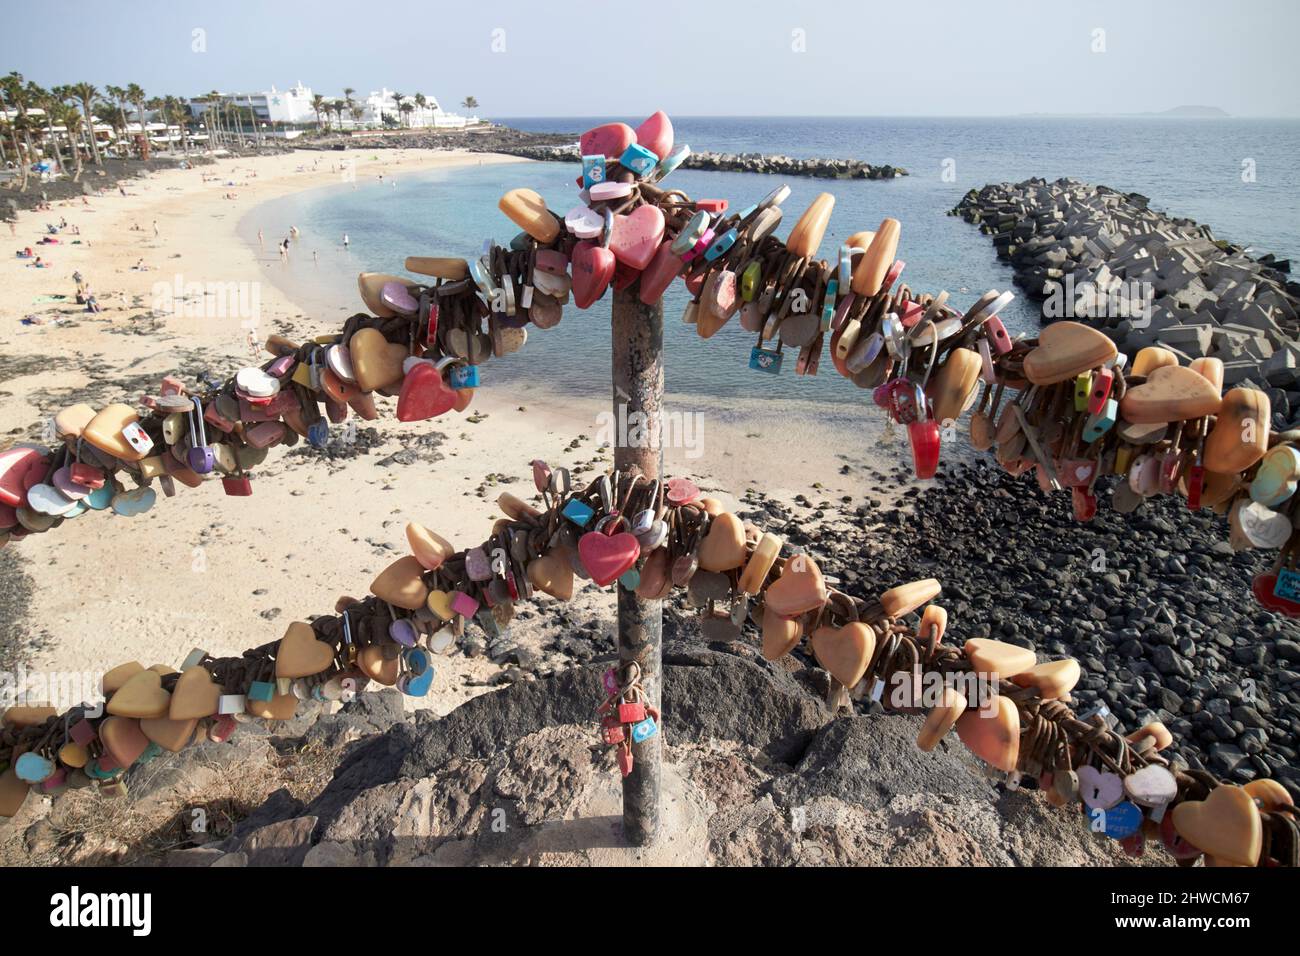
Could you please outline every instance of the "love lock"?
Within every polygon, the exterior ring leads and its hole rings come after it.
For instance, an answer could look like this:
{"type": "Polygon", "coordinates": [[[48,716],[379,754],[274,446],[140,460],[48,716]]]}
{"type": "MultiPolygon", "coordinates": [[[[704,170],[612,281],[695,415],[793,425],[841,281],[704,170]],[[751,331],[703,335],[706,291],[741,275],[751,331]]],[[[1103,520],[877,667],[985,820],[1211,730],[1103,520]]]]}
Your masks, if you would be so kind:
{"type": "Polygon", "coordinates": [[[215,458],[212,450],[207,444],[206,433],[201,399],[195,397],[189,413],[190,424],[191,446],[187,453],[186,461],[190,469],[199,474],[208,474],[215,468],[215,458]]]}

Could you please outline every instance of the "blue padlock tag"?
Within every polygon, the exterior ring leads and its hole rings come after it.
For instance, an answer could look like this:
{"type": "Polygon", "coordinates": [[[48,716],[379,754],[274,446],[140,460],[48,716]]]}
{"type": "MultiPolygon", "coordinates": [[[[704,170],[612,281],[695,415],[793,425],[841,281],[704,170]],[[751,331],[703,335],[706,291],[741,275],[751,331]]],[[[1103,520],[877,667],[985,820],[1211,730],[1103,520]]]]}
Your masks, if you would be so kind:
{"type": "Polygon", "coordinates": [[[658,164],[655,171],[655,180],[661,180],[680,166],[692,154],[689,145],[681,144],[674,147],[658,164]]]}
{"type": "Polygon", "coordinates": [[[26,783],[35,784],[41,783],[53,776],[56,771],[55,764],[49,759],[32,752],[27,752],[18,757],[14,765],[14,769],[18,778],[26,783]]]}
{"type": "Polygon", "coordinates": [[[250,686],[246,695],[248,699],[258,701],[270,701],[273,699],[275,690],[274,684],[264,681],[253,681],[250,686]]]}
{"type": "Polygon", "coordinates": [[[589,523],[594,515],[594,510],[585,503],[577,499],[572,499],[561,509],[564,516],[580,528],[585,528],[589,523]]]}
{"type": "Polygon", "coordinates": [[[1277,574],[1274,595],[1285,600],[1300,602],[1300,572],[1284,569],[1280,569],[1277,574]]]}
{"type": "Polygon", "coordinates": [[[634,173],[639,178],[644,178],[654,171],[659,164],[659,158],[655,153],[636,142],[627,147],[619,160],[620,165],[634,173]]]}
{"type": "Polygon", "coordinates": [[[1141,829],[1143,818],[1142,810],[1129,801],[1123,801],[1108,809],[1095,808],[1088,811],[1091,831],[1102,833],[1116,840],[1123,840],[1135,834],[1141,829]]]}
{"type": "Polygon", "coordinates": [[[314,447],[319,448],[323,448],[327,446],[330,438],[330,431],[328,422],[321,420],[311,424],[308,428],[308,442],[314,447]]]}
{"type": "Polygon", "coordinates": [[[632,727],[632,739],[634,743],[640,743],[652,736],[657,732],[657,725],[652,717],[647,717],[632,727]]]}
{"type": "Polygon", "coordinates": [[[451,387],[455,389],[476,388],[480,385],[479,369],[478,365],[458,365],[453,367],[450,373],[449,380],[451,387]]]}
{"type": "Polygon", "coordinates": [[[776,374],[780,372],[783,356],[783,352],[779,350],[775,351],[766,350],[758,346],[754,346],[751,350],[749,365],[750,369],[776,374]]]}
{"type": "Polygon", "coordinates": [[[635,567],[630,569],[619,578],[619,582],[625,590],[633,591],[640,585],[640,573],[635,567]]]}
{"type": "Polygon", "coordinates": [[[583,177],[584,187],[588,188],[594,184],[606,181],[606,157],[602,155],[583,155],[582,159],[583,177]]]}

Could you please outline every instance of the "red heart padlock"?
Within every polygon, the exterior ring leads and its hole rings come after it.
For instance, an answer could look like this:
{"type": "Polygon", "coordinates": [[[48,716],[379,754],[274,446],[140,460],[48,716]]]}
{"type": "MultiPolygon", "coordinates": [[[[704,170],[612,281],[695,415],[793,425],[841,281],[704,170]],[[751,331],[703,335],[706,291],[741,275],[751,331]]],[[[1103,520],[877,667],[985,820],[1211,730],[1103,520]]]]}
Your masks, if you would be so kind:
{"type": "Polygon", "coordinates": [[[1277,576],[1274,572],[1255,576],[1252,581],[1251,590],[1258,603],[1267,609],[1282,613],[1287,613],[1282,606],[1283,601],[1274,594],[1277,582],[1277,576]]]}
{"type": "Polygon", "coordinates": [[[613,277],[616,266],[614,254],[609,249],[589,240],[584,240],[575,247],[572,258],[572,291],[576,307],[580,309],[588,308],[604,294],[613,277]]]}
{"type": "Polygon", "coordinates": [[[1194,464],[1189,467],[1186,478],[1187,486],[1187,501],[1189,510],[1199,510],[1201,506],[1201,498],[1204,486],[1205,467],[1201,464],[1194,464]]]}
{"type": "Polygon", "coordinates": [[[224,492],[228,496],[251,496],[253,492],[250,478],[246,476],[226,476],[221,479],[224,492]]]}
{"type": "Polygon", "coordinates": [[[582,535],[578,543],[579,558],[597,586],[603,587],[612,583],[634,566],[640,555],[640,545],[635,536],[626,531],[611,535],[598,531],[592,531],[582,535]]]}
{"type": "Polygon", "coordinates": [[[620,261],[616,261],[615,271],[611,284],[616,291],[621,291],[627,289],[642,275],[640,271],[620,261]]]}
{"type": "Polygon", "coordinates": [[[458,396],[456,390],[448,386],[439,370],[431,362],[414,362],[405,376],[399,395],[396,414],[399,421],[405,422],[427,420],[450,411],[456,404],[458,396]]]}
{"type": "Polygon", "coordinates": [[[659,249],[641,274],[641,301],[649,306],[653,306],[672,284],[672,280],[679,276],[684,265],[681,260],[681,256],[672,251],[672,239],[665,239],[659,245],[659,249]]]}
{"type": "Polygon", "coordinates": [[[1073,517],[1076,521],[1085,522],[1090,521],[1097,513],[1097,498],[1084,487],[1071,487],[1073,517]]]}
{"type": "Polygon", "coordinates": [[[930,418],[908,423],[908,437],[913,457],[915,475],[919,479],[930,479],[936,474],[940,456],[941,436],[939,422],[930,418]]]}

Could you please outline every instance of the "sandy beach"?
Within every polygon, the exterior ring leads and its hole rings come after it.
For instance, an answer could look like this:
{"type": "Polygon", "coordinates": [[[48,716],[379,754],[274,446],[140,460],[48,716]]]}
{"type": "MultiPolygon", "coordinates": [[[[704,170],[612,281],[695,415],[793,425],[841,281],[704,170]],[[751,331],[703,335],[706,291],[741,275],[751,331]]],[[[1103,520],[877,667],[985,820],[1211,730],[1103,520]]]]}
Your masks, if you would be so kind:
{"type": "MultiPolygon", "coordinates": [[[[430,526],[461,547],[483,540],[496,516],[495,499],[502,490],[533,497],[529,460],[539,457],[589,475],[610,461],[599,443],[606,396],[564,396],[501,386],[481,388],[466,413],[413,424],[397,423],[391,399],[380,399],[380,420],[359,425],[356,453],[330,459],[313,450],[276,448],[255,475],[252,498],[227,498],[215,480],[160,501],[150,513],[132,519],[96,512],[7,547],[4,557],[32,579],[30,602],[5,637],[12,658],[45,672],[98,671],[129,660],[177,666],[194,646],[224,656],[277,639],[288,622],[331,611],[339,594],[362,595],[375,574],[405,551],[404,526],[411,519],[430,526]]],[[[274,331],[298,340],[334,330],[340,306],[361,309],[360,299],[324,310],[268,280],[281,265],[271,232],[260,249],[240,239],[236,226],[259,204],[297,190],[347,186],[330,153],[299,152],[155,174],[113,194],[21,215],[9,246],[38,248],[50,267],[37,270],[11,255],[4,257],[0,299],[0,434],[5,442],[39,439],[46,419],[73,402],[136,401],[169,372],[192,382],[204,371],[221,378],[266,356],[251,350],[239,319],[187,314],[186,308],[161,318],[150,311],[159,282],[255,283],[260,305],[259,341],[274,331]],[[105,312],[89,315],[73,302],[75,271],[89,281],[105,312]],[[60,245],[36,246],[48,223],[65,218],[81,235],[60,234],[60,245]],[[23,325],[24,316],[64,322],[23,325]]],[[[866,413],[833,419],[813,405],[767,405],[669,396],[669,406],[703,416],[700,442],[664,451],[667,472],[690,475],[717,498],[758,488],[777,498],[890,497],[863,472],[881,459],[881,419],[866,413]],[[807,423],[816,421],[825,440],[809,441],[807,423]]],[[[443,657],[431,694],[406,704],[446,712],[482,690],[500,669],[485,657],[443,657]]],[[[400,156],[355,154],[357,178],[514,158],[452,152],[413,152],[400,156]]],[[[604,621],[612,620],[612,601],[589,585],[574,599],[604,621]]],[[[904,461],[905,439],[897,438],[883,459],[904,461]]]]}

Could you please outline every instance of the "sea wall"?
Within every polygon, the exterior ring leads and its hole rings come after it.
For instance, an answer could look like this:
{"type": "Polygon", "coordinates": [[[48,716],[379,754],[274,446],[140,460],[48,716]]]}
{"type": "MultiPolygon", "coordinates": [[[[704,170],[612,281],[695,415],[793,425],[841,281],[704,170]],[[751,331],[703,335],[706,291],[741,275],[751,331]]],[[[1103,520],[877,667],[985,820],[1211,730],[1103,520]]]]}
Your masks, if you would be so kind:
{"type": "MultiPolygon", "coordinates": [[[[743,153],[723,153],[704,151],[691,153],[681,168],[831,179],[890,179],[908,174],[904,168],[889,165],[873,165],[856,160],[808,158],[800,158],[779,154],[743,153]]],[[[537,160],[575,162],[580,160],[578,148],[572,145],[559,146],[524,146],[503,150],[514,154],[537,160]]]]}
{"type": "Polygon", "coordinates": [[[1225,386],[1252,385],[1270,392],[1276,427],[1300,421],[1300,285],[1289,279],[1290,262],[1267,255],[1253,258],[1240,247],[1214,237],[1210,227],[1150,209],[1148,197],[1064,178],[1051,183],[1037,178],[1014,184],[991,184],[967,193],[952,211],[992,237],[998,256],[1014,265],[1016,284],[1041,303],[1044,322],[1066,317],[1102,328],[1129,355],[1150,344],[1172,349],[1183,363],[1211,355],[1225,362],[1225,386]]]}

